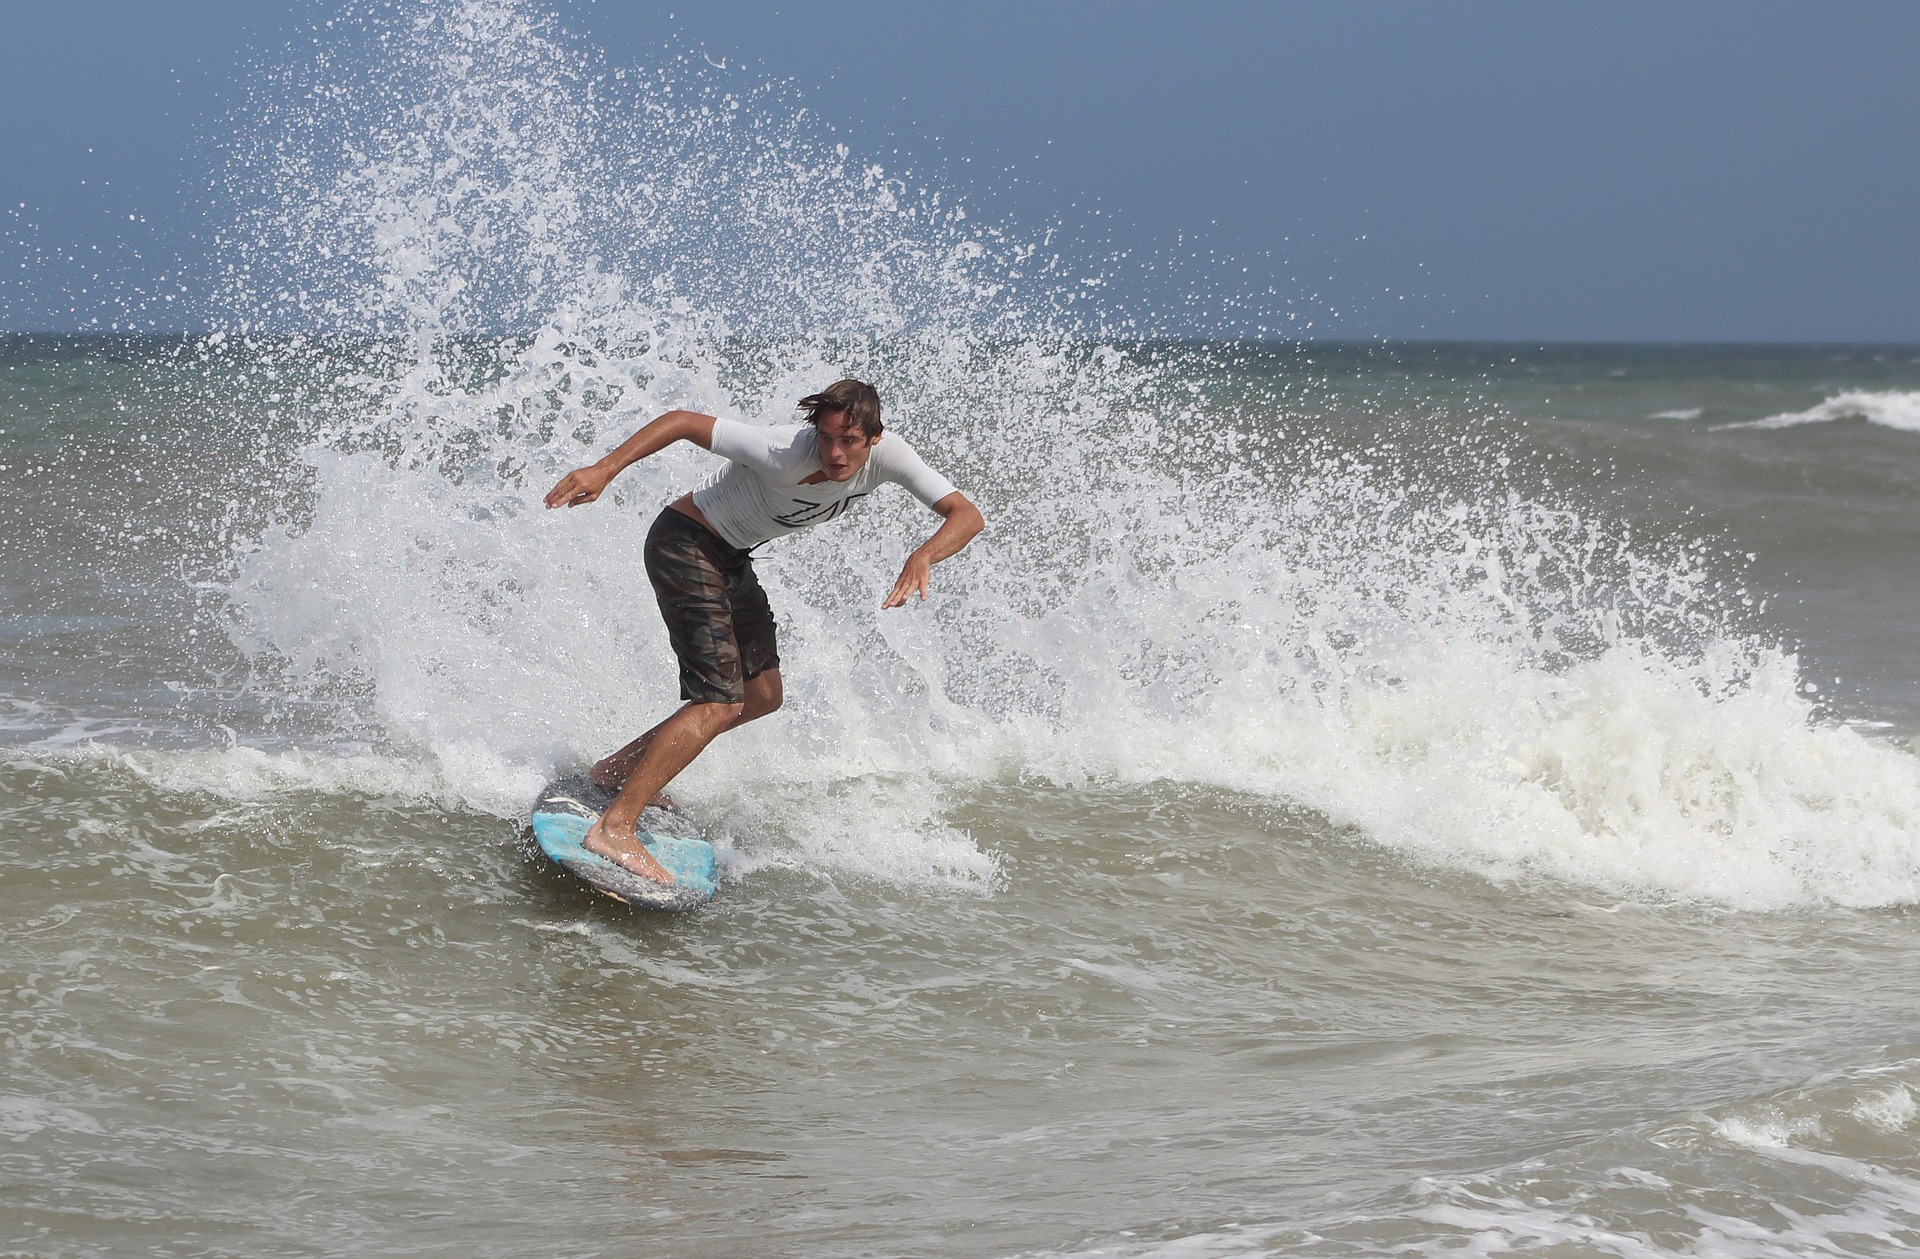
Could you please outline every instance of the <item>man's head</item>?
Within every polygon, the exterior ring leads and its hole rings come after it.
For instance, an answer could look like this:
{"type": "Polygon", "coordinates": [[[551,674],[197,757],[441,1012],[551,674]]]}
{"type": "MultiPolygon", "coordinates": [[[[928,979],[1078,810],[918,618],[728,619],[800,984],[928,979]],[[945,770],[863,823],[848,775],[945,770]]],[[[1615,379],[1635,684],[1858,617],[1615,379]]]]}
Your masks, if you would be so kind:
{"type": "Polygon", "coordinates": [[[816,428],[823,471],[831,481],[849,480],[865,466],[873,446],[882,435],[881,406],[877,391],[869,384],[855,379],[843,379],[816,394],[802,398],[799,404],[807,422],[816,428]]]}

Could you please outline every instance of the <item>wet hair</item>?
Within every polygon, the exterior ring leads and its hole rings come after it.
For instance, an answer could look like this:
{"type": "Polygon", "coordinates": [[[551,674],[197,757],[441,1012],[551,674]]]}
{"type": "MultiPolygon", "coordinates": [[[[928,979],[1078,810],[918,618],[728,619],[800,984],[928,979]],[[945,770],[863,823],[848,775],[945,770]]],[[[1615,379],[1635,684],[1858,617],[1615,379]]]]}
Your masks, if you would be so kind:
{"type": "Polygon", "coordinates": [[[802,398],[798,404],[806,423],[817,426],[822,416],[829,413],[844,413],[869,441],[879,437],[883,431],[880,399],[876,389],[868,383],[854,379],[842,379],[815,394],[802,398]]]}

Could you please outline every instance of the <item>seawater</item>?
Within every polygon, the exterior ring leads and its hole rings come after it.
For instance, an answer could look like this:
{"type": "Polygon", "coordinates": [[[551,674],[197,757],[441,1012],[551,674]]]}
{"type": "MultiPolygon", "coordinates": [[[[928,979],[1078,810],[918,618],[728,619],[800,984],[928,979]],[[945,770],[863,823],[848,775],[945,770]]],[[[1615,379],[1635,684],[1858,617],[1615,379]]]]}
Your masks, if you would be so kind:
{"type": "Polygon", "coordinates": [[[18,1254],[1254,1254],[1900,1255],[1920,1246],[1920,1042],[1911,1031],[1920,893],[1920,523],[1920,347],[1342,345],[1170,337],[1098,304],[1043,244],[845,149],[777,91],[740,93],[686,63],[610,70],[522,5],[409,5],[355,25],[236,131],[227,283],[192,337],[0,338],[0,776],[8,852],[1,921],[0,1237],[18,1254]],[[760,569],[780,615],[789,707],[715,745],[677,788],[722,848],[721,897],[688,919],[639,916],[583,893],[530,854],[523,811],[544,780],[624,741],[674,704],[675,677],[639,559],[647,517],[711,466],[690,448],[638,465],[594,508],[546,513],[550,483],[672,405],[779,423],[799,395],[846,373],[877,381],[894,423],[983,506],[990,532],[937,573],[928,604],[885,614],[877,604],[931,519],[902,494],[764,551],[760,569]]]}

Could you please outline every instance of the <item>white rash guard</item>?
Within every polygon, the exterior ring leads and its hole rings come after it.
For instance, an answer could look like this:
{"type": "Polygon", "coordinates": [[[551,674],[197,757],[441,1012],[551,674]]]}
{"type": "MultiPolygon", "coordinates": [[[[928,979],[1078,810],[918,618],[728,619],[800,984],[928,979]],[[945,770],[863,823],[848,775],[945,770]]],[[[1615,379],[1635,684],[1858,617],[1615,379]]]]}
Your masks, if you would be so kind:
{"type": "Polygon", "coordinates": [[[694,502],[717,534],[734,547],[747,550],[773,538],[837,517],[884,482],[902,485],[929,508],[957,490],[946,478],[928,466],[903,438],[886,431],[872,448],[866,465],[848,481],[800,484],[807,477],[822,470],[815,429],[809,424],[763,427],[717,417],[709,449],[731,462],[693,494],[694,502]]]}

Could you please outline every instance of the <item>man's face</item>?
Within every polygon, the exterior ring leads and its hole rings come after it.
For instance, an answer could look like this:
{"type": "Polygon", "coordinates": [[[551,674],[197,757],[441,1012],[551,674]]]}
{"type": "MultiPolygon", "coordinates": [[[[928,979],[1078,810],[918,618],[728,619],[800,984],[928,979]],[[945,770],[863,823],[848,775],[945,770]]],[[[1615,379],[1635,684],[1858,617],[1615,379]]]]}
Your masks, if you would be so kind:
{"type": "Polygon", "coordinates": [[[821,415],[816,425],[819,455],[826,478],[837,482],[849,480],[865,467],[878,437],[868,438],[845,412],[826,412],[821,415]]]}

